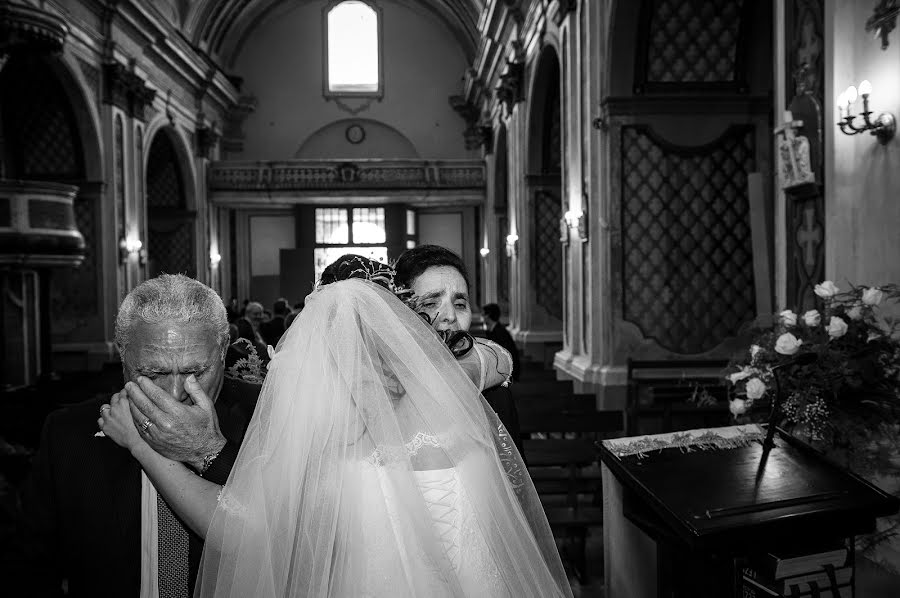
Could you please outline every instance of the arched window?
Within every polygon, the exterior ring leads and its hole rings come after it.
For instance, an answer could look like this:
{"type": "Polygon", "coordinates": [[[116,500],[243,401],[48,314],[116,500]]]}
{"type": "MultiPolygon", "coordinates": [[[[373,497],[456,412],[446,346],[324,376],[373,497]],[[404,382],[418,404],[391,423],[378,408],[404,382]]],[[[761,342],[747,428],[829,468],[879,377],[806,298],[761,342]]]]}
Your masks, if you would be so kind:
{"type": "Polygon", "coordinates": [[[361,0],[346,0],[329,5],[325,10],[325,96],[381,96],[383,87],[382,77],[381,34],[381,17],[380,10],[369,2],[361,0]]]}

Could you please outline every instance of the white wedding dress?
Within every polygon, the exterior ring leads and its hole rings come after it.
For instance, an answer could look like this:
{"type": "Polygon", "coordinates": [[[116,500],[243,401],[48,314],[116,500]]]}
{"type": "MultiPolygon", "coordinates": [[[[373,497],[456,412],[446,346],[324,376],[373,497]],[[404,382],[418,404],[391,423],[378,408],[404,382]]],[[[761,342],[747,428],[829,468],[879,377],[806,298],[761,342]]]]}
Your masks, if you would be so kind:
{"type": "MultiPolygon", "coordinates": [[[[434,538],[461,587],[463,595],[471,597],[496,597],[509,596],[476,518],[476,513],[469,495],[461,482],[460,468],[475,467],[473,463],[462,463],[457,467],[413,471],[416,486],[424,501],[434,538]]],[[[393,549],[394,531],[401,523],[404,513],[393,492],[392,469],[383,465],[377,452],[346,473],[360,478],[362,494],[371,496],[383,494],[387,500],[380,504],[374,501],[368,504],[371,508],[366,517],[369,522],[363,539],[368,555],[364,596],[381,597],[392,596],[396,589],[396,581],[385,573],[395,570],[397,555],[393,549]]],[[[456,596],[438,566],[431,568],[427,596],[456,596]]],[[[440,448],[438,437],[419,432],[405,447],[413,461],[423,447],[440,448]]],[[[420,554],[400,554],[400,558],[415,559],[420,562],[427,562],[427,556],[420,554]]],[[[402,563],[405,570],[414,569],[409,563],[402,563]]]]}
{"type": "Polygon", "coordinates": [[[572,596],[542,505],[513,442],[466,372],[427,324],[389,291],[368,281],[349,280],[330,284],[313,293],[276,350],[244,441],[209,528],[195,595],[201,597],[370,598],[548,598],[572,596]]]}

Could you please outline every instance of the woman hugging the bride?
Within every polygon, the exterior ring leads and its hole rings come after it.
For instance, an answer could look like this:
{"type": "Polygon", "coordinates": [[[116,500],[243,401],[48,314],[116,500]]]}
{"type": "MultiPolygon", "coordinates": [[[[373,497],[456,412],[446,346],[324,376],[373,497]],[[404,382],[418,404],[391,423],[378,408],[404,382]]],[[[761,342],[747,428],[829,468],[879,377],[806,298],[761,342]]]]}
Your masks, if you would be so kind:
{"type": "Polygon", "coordinates": [[[223,597],[541,597],[572,596],[545,514],[517,449],[479,391],[503,381],[512,369],[510,356],[499,346],[461,333],[438,335],[406,291],[395,288],[392,268],[355,256],[345,256],[330,266],[278,345],[235,466],[224,488],[216,485],[152,451],[134,427],[126,399],[113,400],[103,432],[130,450],[179,517],[206,540],[195,595],[223,597]]]}

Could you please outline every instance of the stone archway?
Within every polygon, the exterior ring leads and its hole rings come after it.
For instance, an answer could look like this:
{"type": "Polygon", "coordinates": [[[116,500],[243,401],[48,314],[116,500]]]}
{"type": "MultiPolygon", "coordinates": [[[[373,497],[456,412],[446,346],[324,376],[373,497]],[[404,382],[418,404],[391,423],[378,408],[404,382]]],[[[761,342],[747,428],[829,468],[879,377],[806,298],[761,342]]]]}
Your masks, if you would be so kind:
{"type": "Polygon", "coordinates": [[[196,278],[196,210],[192,209],[189,198],[193,190],[180,153],[177,148],[178,139],[172,127],[163,127],[155,133],[147,154],[145,182],[147,213],[147,265],[149,278],[162,273],[181,273],[196,278]]]}
{"type": "Polygon", "coordinates": [[[528,228],[528,274],[531,299],[529,303],[528,328],[533,331],[556,332],[560,339],[563,325],[563,277],[564,265],[560,249],[560,219],[562,215],[562,128],[560,74],[560,63],[556,50],[548,44],[542,51],[537,61],[529,106],[527,176],[527,207],[522,224],[528,228]]]}

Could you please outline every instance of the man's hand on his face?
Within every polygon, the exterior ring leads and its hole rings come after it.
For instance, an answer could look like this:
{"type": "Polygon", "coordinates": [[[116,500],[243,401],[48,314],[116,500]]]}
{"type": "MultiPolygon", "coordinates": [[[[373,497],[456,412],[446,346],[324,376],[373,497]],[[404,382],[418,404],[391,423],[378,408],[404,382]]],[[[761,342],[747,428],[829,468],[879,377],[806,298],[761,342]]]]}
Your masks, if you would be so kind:
{"type": "Polygon", "coordinates": [[[160,454],[173,460],[183,462],[198,470],[202,467],[204,457],[221,449],[226,441],[220,431],[214,405],[192,374],[185,382],[185,391],[192,397],[194,404],[182,403],[144,376],[137,377],[137,382],[128,382],[125,386],[134,422],[146,442],[160,454]]]}

